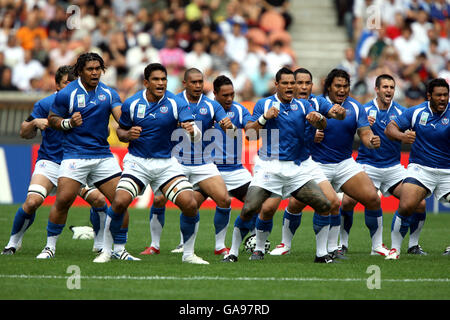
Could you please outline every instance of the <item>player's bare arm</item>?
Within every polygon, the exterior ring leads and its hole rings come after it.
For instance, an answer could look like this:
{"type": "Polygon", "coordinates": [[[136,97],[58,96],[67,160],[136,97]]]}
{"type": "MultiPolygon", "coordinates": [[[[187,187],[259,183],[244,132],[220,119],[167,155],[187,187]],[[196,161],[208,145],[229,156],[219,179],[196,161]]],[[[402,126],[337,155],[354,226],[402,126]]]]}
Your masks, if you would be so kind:
{"type": "Polygon", "coordinates": [[[46,129],[49,125],[48,120],[47,118],[35,118],[29,121],[28,119],[22,122],[21,126],[20,133],[21,138],[26,139],[31,139],[35,137],[38,129],[42,131],[46,129]]]}
{"type": "Polygon", "coordinates": [[[370,149],[374,149],[379,148],[381,144],[381,140],[379,136],[373,134],[373,131],[367,126],[368,127],[363,127],[359,128],[357,132],[359,136],[361,141],[366,147],[370,149]]]}
{"type": "Polygon", "coordinates": [[[69,118],[65,119],[57,115],[51,111],[50,112],[48,118],[49,125],[54,129],[59,130],[68,130],[74,127],[76,127],[81,126],[83,122],[82,117],[80,112],[76,112],[69,118]]]}
{"type": "Polygon", "coordinates": [[[327,124],[327,122],[324,116],[321,114],[315,111],[311,111],[306,117],[306,120],[313,126],[318,129],[322,130],[326,128],[327,124]]]}
{"type": "Polygon", "coordinates": [[[401,131],[398,126],[394,121],[391,121],[386,127],[385,132],[386,136],[391,140],[397,140],[402,142],[406,144],[411,144],[415,141],[416,135],[415,131],[409,130],[407,130],[404,132],[401,131]]]}
{"type": "Polygon", "coordinates": [[[117,106],[112,109],[112,113],[113,117],[118,124],[119,122],[119,121],[121,114],[121,106],[117,106]]]}
{"type": "Polygon", "coordinates": [[[278,117],[279,111],[279,109],[273,106],[267,111],[267,112],[259,117],[258,120],[253,122],[251,121],[248,122],[245,127],[246,137],[249,140],[258,140],[259,138],[259,130],[263,128],[268,120],[278,117]]]}
{"type": "Polygon", "coordinates": [[[128,130],[120,127],[119,126],[116,130],[117,135],[120,141],[125,143],[138,139],[142,131],[142,128],[138,126],[134,126],[129,129],[128,130]]]}
{"type": "Polygon", "coordinates": [[[181,127],[187,131],[190,136],[192,141],[195,142],[197,142],[201,140],[202,136],[202,134],[200,130],[197,126],[194,121],[186,121],[181,123],[181,127]]]}

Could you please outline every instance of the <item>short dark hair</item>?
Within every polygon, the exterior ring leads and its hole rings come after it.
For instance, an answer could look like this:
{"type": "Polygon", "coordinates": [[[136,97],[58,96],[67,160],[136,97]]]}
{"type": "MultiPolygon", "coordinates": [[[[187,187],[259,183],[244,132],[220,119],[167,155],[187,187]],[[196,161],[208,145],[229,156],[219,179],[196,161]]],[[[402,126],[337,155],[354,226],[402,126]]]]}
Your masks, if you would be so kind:
{"type": "Polygon", "coordinates": [[[195,68],[190,68],[185,71],[183,80],[186,81],[187,81],[188,77],[191,73],[198,73],[203,75],[201,71],[199,69],[195,68]]]}
{"type": "Polygon", "coordinates": [[[330,87],[334,79],[334,78],[339,77],[346,79],[349,85],[350,85],[350,75],[345,70],[341,69],[334,69],[330,71],[325,80],[323,88],[323,92],[324,96],[327,96],[329,92],[328,88],[330,87]]]}
{"type": "Polygon", "coordinates": [[[277,82],[279,82],[281,78],[282,75],[285,74],[290,74],[294,75],[294,72],[286,67],[281,67],[283,68],[279,69],[275,76],[276,83],[277,82]]]}
{"type": "Polygon", "coordinates": [[[158,63],[150,63],[149,66],[148,64],[144,70],[144,79],[148,81],[151,74],[151,73],[158,70],[163,72],[167,77],[167,70],[162,64],[158,63]]]}
{"type": "Polygon", "coordinates": [[[221,87],[225,85],[231,85],[233,86],[231,79],[224,75],[219,75],[213,82],[214,93],[215,92],[219,92],[221,87]]]}
{"type": "Polygon", "coordinates": [[[87,62],[92,61],[98,61],[103,72],[106,68],[104,61],[100,55],[94,52],[87,52],[89,53],[84,53],[79,56],[74,66],[73,65],[73,70],[76,76],[79,76],[80,74],[87,62]]]}
{"type": "Polygon", "coordinates": [[[378,89],[379,88],[382,80],[389,80],[394,81],[394,85],[395,84],[395,80],[391,75],[387,74],[382,74],[380,75],[376,78],[375,85],[378,89]]]}
{"type": "Polygon", "coordinates": [[[449,85],[445,79],[441,78],[437,78],[430,80],[427,85],[427,93],[431,95],[434,90],[435,87],[445,87],[449,92],[449,85]]]}
{"type": "Polygon", "coordinates": [[[61,82],[62,78],[66,75],[68,75],[68,81],[72,81],[76,79],[76,76],[73,71],[73,67],[68,65],[65,65],[58,68],[55,74],[55,81],[58,85],[61,82]]]}
{"type": "Polygon", "coordinates": [[[313,78],[313,77],[310,71],[305,68],[299,68],[294,71],[294,76],[296,79],[297,74],[308,74],[310,77],[312,82],[313,78]]]}

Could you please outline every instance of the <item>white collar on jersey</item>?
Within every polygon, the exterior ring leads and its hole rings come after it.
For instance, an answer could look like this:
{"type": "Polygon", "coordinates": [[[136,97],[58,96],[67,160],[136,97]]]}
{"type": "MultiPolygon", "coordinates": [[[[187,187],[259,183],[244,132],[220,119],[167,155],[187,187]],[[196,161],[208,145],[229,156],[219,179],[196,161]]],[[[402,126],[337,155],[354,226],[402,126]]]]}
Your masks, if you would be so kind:
{"type": "MultiPolygon", "coordinates": [[[[78,83],[81,88],[86,92],[87,95],[88,93],[88,91],[87,91],[82,83],[80,78],[78,78],[78,83]]],[[[95,92],[97,91],[98,85],[97,83],[97,86],[95,88],[95,92]]]]}
{"type": "Polygon", "coordinates": [[[289,104],[293,102],[294,101],[294,97],[293,100],[292,98],[290,102],[286,103],[282,103],[280,99],[279,98],[277,93],[276,92],[274,96],[277,101],[281,103],[279,104],[289,104]]]}
{"type": "MultiPolygon", "coordinates": [[[[378,110],[379,111],[380,109],[377,103],[376,97],[375,99],[374,97],[373,102],[375,106],[378,110]]],[[[393,100],[391,100],[391,102],[387,110],[388,111],[389,111],[393,104],[393,100]]]]}
{"type": "MultiPolygon", "coordinates": [[[[183,96],[187,103],[190,104],[190,103],[187,97],[186,90],[183,91],[183,96]]],[[[201,102],[203,97],[203,93],[202,93],[196,105],[198,106],[200,102],[201,102]]]]}
{"type": "MultiPolygon", "coordinates": [[[[146,94],[147,89],[144,89],[142,94],[143,96],[143,98],[147,103],[148,104],[150,105],[150,103],[147,99],[146,94]]],[[[165,98],[166,94],[164,93],[163,97],[159,100],[157,101],[157,105],[165,98]]]]}
{"type": "MultiPolygon", "coordinates": [[[[327,98],[325,99],[333,105],[336,104],[338,104],[332,101],[331,100],[328,95],[324,97],[327,98]]],[[[339,105],[343,106],[343,104],[347,101],[348,97],[339,105]]]]}
{"type": "MultiPolygon", "coordinates": [[[[430,101],[427,101],[427,108],[434,117],[434,112],[432,110],[430,105],[430,101]]],[[[443,116],[446,112],[448,109],[448,105],[450,104],[447,104],[447,106],[444,110],[440,115],[441,116],[443,116]]]]}

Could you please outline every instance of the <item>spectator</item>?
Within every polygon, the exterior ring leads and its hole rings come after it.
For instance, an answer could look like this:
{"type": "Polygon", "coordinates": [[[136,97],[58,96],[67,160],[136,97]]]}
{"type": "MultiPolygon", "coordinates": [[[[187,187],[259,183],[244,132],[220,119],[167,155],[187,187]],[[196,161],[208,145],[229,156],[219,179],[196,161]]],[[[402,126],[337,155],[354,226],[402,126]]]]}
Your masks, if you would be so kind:
{"type": "Polygon", "coordinates": [[[450,14],[450,4],[445,0],[435,0],[431,3],[430,10],[430,17],[433,22],[437,22],[441,24],[445,24],[445,20],[449,18],[450,14]]]}
{"type": "Polygon", "coordinates": [[[225,35],[226,45],[225,50],[227,54],[232,60],[239,61],[247,54],[248,46],[246,37],[242,34],[241,29],[241,25],[238,23],[234,23],[232,27],[232,32],[225,35]]]}
{"type": "Polygon", "coordinates": [[[23,63],[25,54],[25,50],[16,42],[18,41],[13,32],[8,36],[8,39],[6,47],[3,51],[5,56],[5,65],[6,65],[11,68],[18,64],[23,63]]]}
{"type": "Polygon", "coordinates": [[[12,83],[12,72],[11,68],[7,67],[6,67],[1,74],[0,81],[0,91],[16,91],[20,90],[12,83]]]}
{"type": "Polygon", "coordinates": [[[417,105],[423,102],[426,98],[426,87],[417,73],[413,73],[410,78],[410,82],[407,85],[405,89],[405,103],[407,107],[409,107],[417,105]]]}
{"type": "Polygon", "coordinates": [[[166,47],[160,50],[159,54],[161,62],[167,69],[169,66],[174,73],[174,75],[178,75],[183,69],[185,65],[185,52],[176,45],[177,42],[175,36],[168,36],[166,47]]]}
{"type": "Polygon", "coordinates": [[[167,38],[165,32],[165,27],[163,22],[159,20],[158,20],[156,21],[155,21],[151,30],[151,41],[152,45],[155,49],[160,50],[165,47],[167,38]]]}
{"type": "Polygon", "coordinates": [[[205,76],[209,76],[212,71],[212,59],[210,55],[206,52],[203,43],[199,41],[196,42],[194,42],[192,51],[186,54],[185,59],[185,66],[188,70],[188,68],[196,68],[200,70],[205,76]]]}
{"type": "Polygon", "coordinates": [[[372,38],[365,43],[366,47],[361,48],[361,57],[364,62],[368,64],[370,69],[376,68],[379,64],[379,60],[385,47],[393,43],[392,42],[391,39],[386,36],[386,29],[383,23],[377,31],[376,36],[372,38]]]}
{"type": "Polygon", "coordinates": [[[270,74],[274,77],[277,71],[285,66],[291,68],[294,62],[291,56],[283,50],[283,42],[277,40],[273,44],[271,50],[267,53],[266,58],[268,65],[268,70],[270,74]]]}
{"type": "Polygon", "coordinates": [[[157,50],[151,46],[151,36],[147,33],[139,33],[137,36],[137,46],[131,48],[127,51],[126,58],[126,64],[129,70],[128,77],[134,80],[136,80],[140,78],[144,69],[148,64],[153,63],[160,63],[160,56],[158,50],[157,50]]]}
{"type": "Polygon", "coordinates": [[[444,58],[438,51],[438,41],[434,39],[430,41],[430,42],[427,54],[427,59],[429,62],[430,70],[432,73],[432,78],[436,78],[440,71],[444,69],[445,69],[446,62],[444,58]]]}
{"type": "Polygon", "coordinates": [[[245,92],[243,91],[248,90],[249,80],[245,73],[242,71],[239,62],[235,61],[232,61],[229,66],[229,70],[228,71],[224,73],[233,83],[234,88],[237,96],[236,100],[240,100],[242,95],[247,95],[243,93],[245,92]]]}
{"type": "Polygon", "coordinates": [[[99,20],[99,22],[97,28],[92,34],[92,38],[91,38],[93,46],[98,47],[108,46],[110,42],[112,25],[111,26],[110,19],[104,17],[99,20]]]}
{"type": "Polygon", "coordinates": [[[123,32],[125,41],[126,43],[126,49],[137,46],[137,30],[138,30],[135,17],[131,15],[127,15],[125,19],[124,20],[124,28],[123,32]]]}
{"type": "Polygon", "coordinates": [[[125,16],[126,12],[129,11],[133,12],[136,16],[137,15],[141,6],[141,1],[139,0],[122,0],[118,1],[112,1],[113,9],[116,16],[121,17],[125,16]]]}
{"type": "Polygon", "coordinates": [[[225,50],[226,44],[225,38],[221,37],[213,43],[211,47],[212,68],[215,73],[221,74],[226,71],[227,71],[228,67],[231,62],[231,59],[227,54],[225,50]]]}
{"type": "Polygon", "coordinates": [[[257,98],[261,98],[269,96],[273,94],[274,85],[273,80],[273,76],[268,71],[267,63],[264,59],[260,63],[259,68],[252,74],[251,79],[253,90],[257,98]]]}
{"type": "Polygon", "coordinates": [[[34,48],[32,51],[32,58],[38,61],[46,68],[48,68],[50,64],[49,50],[48,46],[48,42],[43,42],[40,37],[35,37],[34,42],[34,48]]]}
{"type": "Polygon", "coordinates": [[[30,80],[36,78],[34,79],[39,79],[44,75],[45,71],[44,67],[36,60],[32,59],[32,50],[25,50],[24,61],[14,66],[12,70],[12,84],[18,87],[22,91],[27,91],[31,90],[31,85],[30,80]]]}
{"type": "Polygon", "coordinates": [[[259,69],[261,61],[265,60],[266,58],[266,53],[264,49],[259,46],[256,42],[250,39],[249,40],[249,44],[248,51],[244,59],[242,60],[241,65],[245,74],[249,77],[251,77],[255,71],[259,69]]]}
{"type": "Polygon", "coordinates": [[[75,61],[76,56],[73,50],[70,50],[68,46],[68,42],[66,39],[62,39],[59,43],[59,46],[56,47],[50,51],[49,56],[52,62],[52,71],[56,74],[56,70],[61,66],[66,65],[72,65],[75,61]]]}
{"type": "Polygon", "coordinates": [[[399,55],[400,61],[405,67],[410,65],[414,63],[416,57],[420,54],[421,50],[421,45],[417,40],[412,37],[412,30],[410,25],[405,25],[402,31],[402,35],[394,40],[393,44],[399,55]]]}
{"type": "Polygon", "coordinates": [[[15,32],[14,26],[15,22],[14,20],[15,18],[14,11],[10,11],[6,12],[0,22],[0,51],[4,51],[7,46],[8,39],[9,35],[15,32]]]}
{"type": "Polygon", "coordinates": [[[438,77],[441,78],[445,79],[450,86],[450,60],[447,60],[446,63],[446,68],[442,70],[438,73],[438,77]]]}
{"type": "Polygon", "coordinates": [[[63,38],[67,38],[67,21],[66,12],[62,6],[58,5],[55,10],[55,13],[54,18],[50,20],[47,26],[49,39],[58,41],[62,39],[63,38]]]}
{"type": "Polygon", "coordinates": [[[428,34],[429,30],[433,28],[433,24],[428,21],[429,19],[428,13],[424,10],[417,11],[417,17],[416,21],[411,24],[412,36],[416,41],[420,43],[421,47],[421,51],[427,51],[429,44],[429,39],[428,34]]]}
{"type": "Polygon", "coordinates": [[[345,50],[345,57],[341,62],[337,68],[342,69],[346,71],[350,76],[350,83],[354,82],[357,77],[358,73],[358,64],[355,59],[355,53],[354,48],[350,47],[346,49],[345,50]]]}
{"type": "Polygon", "coordinates": [[[181,23],[181,24],[178,28],[175,34],[175,37],[177,42],[177,46],[183,50],[184,52],[188,52],[191,51],[193,38],[190,29],[190,24],[186,21],[185,21],[181,23]]]}
{"type": "Polygon", "coordinates": [[[39,36],[43,42],[47,39],[47,33],[45,29],[39,25],[40,21],[39,20],[39,10],[33,10],[27,13],[26,24],[18,29],[16,36],[20,43],[22,47],[26,50],[32,50],[34,47],[34,38],[39,36]]]}

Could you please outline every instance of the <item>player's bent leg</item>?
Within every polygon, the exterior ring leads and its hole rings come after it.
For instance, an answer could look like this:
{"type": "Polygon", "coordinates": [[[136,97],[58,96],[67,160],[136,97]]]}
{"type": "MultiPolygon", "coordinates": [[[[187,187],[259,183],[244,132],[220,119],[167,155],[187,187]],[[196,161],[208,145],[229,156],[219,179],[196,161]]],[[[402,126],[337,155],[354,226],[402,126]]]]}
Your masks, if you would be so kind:
{"type": "Polygon", "coordinates": [[[349,243],[348,239],[350,231],[353,224],[353,220],[354,208],[358,202],[346,194],[344,193],[342,199],[342,203],[339,209],[339,212],[341,216],[340,234],[339,239],[339,247],[343,254],[348,253],[349,243]]]}
{"type": "Polygon", "coordinates": [[[79,195],[91,206],[90,213],[90,221],[92,225],[94,232],[94,237],[93,252],[99,253],[102,249],[103,245],[104,230],[104,226],[106,218],[107,205],[105,196],[101,193],[98,189],[90,187],[85,187],[80,190],[79,195]]]}
{"type": "Polygon", "coordinates": [[[139,254],[144,255],[152,255],[160,253],[160,241],[162,233],[163,228],[165,223],[165,206],[168,200],[161,194],[154,194],[153,202],[150,209],[149,222],[151,241],[150,246],[147,247],[139,254]]]}

